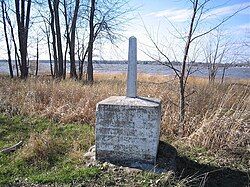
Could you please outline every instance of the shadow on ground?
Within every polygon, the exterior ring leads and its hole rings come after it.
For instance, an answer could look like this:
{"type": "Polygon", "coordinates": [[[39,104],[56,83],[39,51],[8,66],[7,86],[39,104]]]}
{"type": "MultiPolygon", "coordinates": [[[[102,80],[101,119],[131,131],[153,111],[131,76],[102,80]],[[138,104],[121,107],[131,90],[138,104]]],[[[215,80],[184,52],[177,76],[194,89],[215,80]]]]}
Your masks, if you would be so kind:
{"type": "MultiPolygon", "coordinates": [[[[239,171],[230,169],[231,168],[221,168],[203,164],[198,163],[185,156],[180,156],[176,155],[176,166],[175,170],[177,175],[180,179],[186,178],[188,179],[186,180],[191,182],[187,185],[194,186],[204,186],[202,185],[209,187],[244,187],[249,186],[249,173],[239,171]]],[[[169,155],[165,155],[168,150],[173,154],[177,153],[176,149],[172,146],[164,142],[160,141],[159,149],[158,154],[158,159],[162,159],[166,156],[169,157],[169,155]]]]}
{"type": "Polygon", "coordinates": [[[230,169],[231,168],[221,168],[203,164],[200,164],[186,157],[183,157],[177,156],[176,164],[177,166],[177,175],[181,176],[181,178],[183,178],[193,176],[192,178],[199,177],[200,175],[200,179],[198,183],[198,181],[194,181],[193,184],[195,186],[199,186],[200,182],[202,182],[201,178],[205,178],[204,177],[207,172],[207,175],[204,182],[205,182],[205,186],[210,187],[224,187],[222,186],[229,187],[243,187],[249,186],[249,173],[239,171],[230,169]]]}

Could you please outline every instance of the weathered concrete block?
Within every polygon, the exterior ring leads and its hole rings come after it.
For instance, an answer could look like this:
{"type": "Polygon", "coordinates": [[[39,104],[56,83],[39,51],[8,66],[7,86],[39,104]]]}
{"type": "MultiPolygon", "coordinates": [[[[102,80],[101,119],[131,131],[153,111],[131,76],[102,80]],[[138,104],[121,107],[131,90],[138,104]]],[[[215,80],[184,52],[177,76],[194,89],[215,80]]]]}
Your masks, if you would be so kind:
{"type": "Polygon", "coordinates": [[[102,101],[97,104],[96,119],[96,160],[107,161],[130,162],[140,162],[155,163],[156,159],[160,133],[161,103],[159,99],[147,98],[130,98],[123,96],[112,96],[102,101]]]}

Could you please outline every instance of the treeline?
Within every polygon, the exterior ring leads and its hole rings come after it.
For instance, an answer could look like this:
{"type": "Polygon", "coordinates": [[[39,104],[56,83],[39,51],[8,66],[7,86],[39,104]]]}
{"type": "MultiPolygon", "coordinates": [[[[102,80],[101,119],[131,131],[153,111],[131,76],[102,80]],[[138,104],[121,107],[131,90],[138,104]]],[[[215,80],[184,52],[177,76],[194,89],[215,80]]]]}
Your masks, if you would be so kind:
{"type": "Polygon", "coordinates": [[[87,82],[93,82],[93,51],[95,48],[95,40],[100,39],[113,43],[122,37],[121,31],[122,27],[129,19],[127,15],[133,10],[128,6],[127,1],[119,0],[112,1],[108,0],[19,0],[1,0],[1,15],[7,54],[8,54],[8,61],[10,76],[14,76],[12,66],[13,60],[16,67],[16,76],[26,79],[29,75],[29,54],[36,52],[35,56],[36,60],[36,75],[38,71],[39,53],[39,47],[43,41],[43,48],[47,48],[48,55],[50,63],[50,67],[51,75],[55,78],[64,79],[66,76],[66,64],[69,59],[70,65],[70,78],[79,79],[83,79],[84,67],[84,62],[87,61],[87,82]],[[37,47],[31,47],[35,43],[37,47]]]}

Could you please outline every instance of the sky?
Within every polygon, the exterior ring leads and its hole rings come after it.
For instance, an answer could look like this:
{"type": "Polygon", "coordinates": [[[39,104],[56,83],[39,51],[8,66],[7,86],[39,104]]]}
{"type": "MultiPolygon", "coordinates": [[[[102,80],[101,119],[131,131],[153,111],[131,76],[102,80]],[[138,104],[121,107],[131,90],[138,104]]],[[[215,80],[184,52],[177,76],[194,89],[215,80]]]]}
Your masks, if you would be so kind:
{"type": "MultiPolygon", "coordinates": [[[[123,34],[128,38],[133,35],[137,38],[138,46],[138,60],[151,60],[156,58],[160,59],[159,55],[156,51],[153,42],[157,43],[165,53],[173,60],[181,60],[185,44],[183,40],[178,39],[180,35],[184,37],[187,33],[192,13],[192,6],[189,0],[131,0],[129,3],[131,7],[138,7],[133,13],[134,18],[129,25],[127,25],[123,34]]],[[[222,20],[227,18],[237,11],[245,7],[249,7],[238,13],[223,24],[218,32],[223,33],[225,43],[238,43],[246,42],[250,43],[250,0],[212,0],[206,5],[205,12],[202,18],[202,21],[198,27],[194,35],[205,32],[220,23],[222,20]]],[[[108,53],[101,51],[103,58],[110,59],[127,59],[128,44],[128,40],[125,39],[117,44],[118,47],[110,46],[103,47],[104,51],[107,48],[108,53]]],[[[210,36],[205,36],[205,37],[193,44],[198,48],[202,48],[202,44],[210,36]]],[[[249,47],[243,47],[240,51],[244,51],[244,55],[250,54],[250,50],[249,47]]],[[[200,55],[196,58],[201,61],[204,56],[200,55]]],[[[197,51],[194,46],[191,52],[197,51]]],[[[202,54],[202,50],[198,53],[202,54]]]]}
{"type": "MultiPolygon", "coordinates": [[[[94,51],[94,59],[111,60],[127,60],[128,56],[128,37],[133,36],[137,37],[138,49],[138,60],[153,60],[155,59],[164,61],[164,58],[157,51],[153,43],[157,44],[161,51],[172,60],[176,60],[181,61],[185,44],[183,39],[187,34],[192,12],[192,6],[189,0],[129,0],[128,6],[135,10],[130,13],[129,18],[134,18],[122,28],[122,34],[125,37],[114,45],[112,45],[108,42],[96,41],[95,45],[97,50],[94,51]]],[[[250,0],[211,0],[206,6],[205,11],[206,11],[201,19],[202,21],[199,25],[194,35],[203,33],[217,25],[224,19],[228,17],[238,10],[248,7],[231,18],[221,26],[219,32],[223,34],[223,39],[222,44],[233,44],[230,50],[231,55],[230,58],[235,51],[239,51],[245,58],[250,59],[250,0]],[[242,43],[247,43],[248,46],[241,47],[242,43]]],[[[190,52],[190,60],[204,61],[203,50],[209,42],[214,40],[216,34],[205,36],[193,43],[190,52]]],[[[40,59],[48,59],[48,52],[46,52],[46,47],[41,50],[40,59]]],[[[7,56],[6,53],[5,47],[1,47],[0,52],[1,58],[7,56]]],[[[35,53],[30,55],[30,59],[35,58],[35,53]]],[[[3,39],[2,39],[1,43],[5,43],[3,39]]],[[[3,33],[0,35],[3,37],[3,33]]]]}

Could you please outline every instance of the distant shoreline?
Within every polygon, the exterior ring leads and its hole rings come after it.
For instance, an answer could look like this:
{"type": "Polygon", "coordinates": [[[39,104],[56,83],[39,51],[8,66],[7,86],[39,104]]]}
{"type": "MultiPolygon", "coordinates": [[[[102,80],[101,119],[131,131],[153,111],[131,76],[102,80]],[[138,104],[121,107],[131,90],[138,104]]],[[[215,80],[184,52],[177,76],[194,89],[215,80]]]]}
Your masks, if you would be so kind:
{"type": "MultiPolygon", "coordinates": [[[[120,63],[113,61],[107,62],[109,63],[104,63],[104,61],[96,61],[93,63],[94,73],[112,74],[117,73],[126,73],[128,66],[126,62],[120,63]]],[[[157,64],[149,64],[143,63],[139,61],[137,68],[138,73],[142,73],[152,75],[157,75],[176,76],[172,69],[165,65],[157,64]]],[[[224,78],[231,78],[250,79],[250,66],[239,66],[235,65],[233,66],[226,67],[224,78]]],[[[205,64],[200,64],[196,63],[192,68],[191,76],[202,77],[209,77],[209,67],[205,64]]],[[[38,65],[39,66],[38,75],[50,74],[50,66],[49,61],[41,61],[38,65]]],[[[3,63],[2,64],[0,60],[0,73],[4,74],[8,74],[9,70],[8,63],[3,63]]],[[[36,65],[35,61],[30,61],[29,68],[29,72],[31,75],[35,75],[36,65]]],[[[216,73],[217,79],[223,77],[224,67],[219,66],[216,73]]],[[[14,74],[16,74],[16,70],[15,63],[12,63],[13,67],[14,74]]],[[[70,65],[71,64],[67,63],[67,74],[70,70],[70,65]]],[[[175,69],[180,69],[180,65],[174,65],[175,69]]],[[[87,62],[84,65],[84,73],[87,67],[87,62]]],[[[78,68],[78,61],[76,64],[78,68]]]]}
{"type": "MultiPolygon", "coordinates": [[[[127,64],[128,61],[122,60],[93,60],[93,64],[127,64]]],[[[218,65],[220,67],[228,67],[226,66],[235,67],[250,67],[250,63],[249,62],[247,63],[236,63],[232,64],[228,63],[222,64],[215,64],[218,65]]],[[[156,65],[170,64],[166,62],[162,62],[162,64],[160,62],[154,61],[138,60],[138,64],[143,64],[156,65]]],[[[194,61],[193,66],[207,67],[211,64],[207,63],[199,62],[195,62],[194,61]]],[[[170,62],[175,66],[181,65],[181,62],[173,61],[174,62],[170,62]]],[[[39,60],[39,63],[50,63],[49,60],[39,60]]],[[[2,60],[4,59],[0,60],[0,63],[7,63],[7,60],[2,60]]],[[[30,60],[31,63],[35,62],[35,60],[30,60]]],[[[70,63],[69,59],[68,61],[67,59],[67,63],[70,63]]],[[[80,61],[76,61],[76,64],[80,63],[78,62],[80,61]]],[[[83,62],[86,64],[87,62],[88,61],[83,62]]],[[[16,61],[12,60],[13,63],[16,61]]],[[[53,63],[53,60],[52,61],[53,63]]]]}

